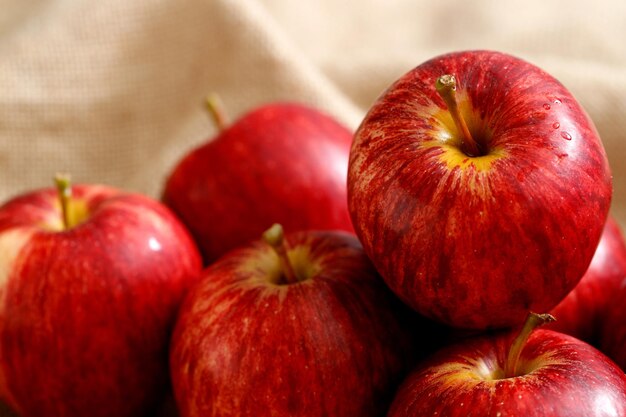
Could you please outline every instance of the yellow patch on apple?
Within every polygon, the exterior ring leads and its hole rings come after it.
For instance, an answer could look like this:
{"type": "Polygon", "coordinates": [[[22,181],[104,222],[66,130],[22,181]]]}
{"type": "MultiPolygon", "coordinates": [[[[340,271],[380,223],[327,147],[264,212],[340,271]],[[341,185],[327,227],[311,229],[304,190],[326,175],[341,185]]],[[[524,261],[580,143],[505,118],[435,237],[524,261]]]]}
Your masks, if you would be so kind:
{"type": "MultiPolygon", "coordinates": [[[[7,285],[16,260],[22,249],[28,242],[34,230],[20,229],[16,228],[5,232],[0,233],[0,306],[4,305],[6,301],[7,285]]],[[[4,400],[16,408],[16,403],[12,397],[10,392],[7,388],[7,384],[6,377],[0,367],[0,392],[5,396],[4,400]]],[[[4,311],[4,308],[0,308],[0,311],[4,311]]],[[[0,315],[0,321],[4,320],[0,315]]]]}

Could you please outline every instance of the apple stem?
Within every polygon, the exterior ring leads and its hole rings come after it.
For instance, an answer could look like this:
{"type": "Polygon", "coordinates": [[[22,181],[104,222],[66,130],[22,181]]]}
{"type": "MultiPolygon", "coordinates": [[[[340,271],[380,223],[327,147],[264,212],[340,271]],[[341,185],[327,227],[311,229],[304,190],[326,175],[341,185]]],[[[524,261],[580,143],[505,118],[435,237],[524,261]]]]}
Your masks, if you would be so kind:
{"type": "Polygon", "coordinates": [[[70,214],[70,201],[72,196],[71,179],[69,174],[57,173],[54,178],[54,179],[58,193],[59,200],[61,205],[62,217],[64,229],[68,229],[71,225],[70,214]]]}
{"type": "Polygon", "coordinates": [[[446,104],[458,131],[462,134],[462,142],[461,149],[469,156],[478,156],[482,154],[479,144],[474,139],[460,111],[456,97],[456,80],[454,76],[455,75],[447,74],[439,77],[436,82],[435,85],[437,91],[446,104]]]}
{"type": "Polygon", "coordinates": [[[300,281],[288,257],[288,245],[284,237],[283,227],[277,223],[273,225],[263,233],[263,238],[275,251],[279,258],[286,284],[292,284],[300,281]]]}
{"type": "Polygon", "coordinates": [[[215,92],[206,97],[205,105],[216,127],[221,131],[223,131],[229,125],[229,121],[227,116],[222,102],[220,98],[215,92]]]}
{"type": "Polygon", "coordinates": [[[517,376],[517,367],[520,356],[527,341],[533,331],[541,325],[557,320],[551,314],[538,314],[530,311],[520,332],[513,341],[509,350],[505,365],[504,372],[506,378],[517,376]]]}

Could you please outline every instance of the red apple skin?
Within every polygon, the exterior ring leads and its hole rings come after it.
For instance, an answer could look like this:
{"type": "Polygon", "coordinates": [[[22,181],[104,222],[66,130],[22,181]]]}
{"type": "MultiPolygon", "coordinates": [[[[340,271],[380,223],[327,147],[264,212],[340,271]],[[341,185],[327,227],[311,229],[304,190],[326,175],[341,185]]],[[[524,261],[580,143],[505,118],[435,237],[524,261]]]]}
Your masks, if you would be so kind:
{"type": "Polygon", "coordinates": [[[457,416],[505,417],[510,416],[539,417],[575,417],[620,416],[626,415],[626,375],[609,359],[595,348],[568,335],[538,328],[530,337],[520,357],[518,377],[502,378],[504,363],[512,338],[505,335],[478,338],[445,348],[423,363],[404,381],[389,410],[388,417],[457,416]]]}
{"type": "Polygon", "coordinates": [[[178,163],[166,182],[162,200],[177,213],[195,237],[207,265],[228,251],[256,239],[274,223],[281,223],[286,230],[329,229],[353,231],[347,207],[346,177],[352,132],[327,115],[315,109],[296,103],[273,103],[261,107],[245,115],[221,132],[218,136],[191,152],[178,163]]]}
{"type": "Polygon", "coordinates": [[[200,284],[194,287],[183,303],[172,340],[170,366],[176,400],[182,417],[213,415],[246,417],[285,416],[363,417],[384,415],[395,390],[409,364],[412,346],[400,311],[410,312],[388,289],[372,267],[355,235],[337,231],[310,231],[287,235],[291,247],[290,256],[295,269],[308,270],[308,279],[294,284],[280,285],[272,283],[280,274],[277,256],[266,243],[256,242],[227,254],[208,268],[200,284]]]}
{"type": "Polygon", "coordinates": [[[420,313],[455,327],[480,329],[504,327],[522,323],[528,311],[550,311],[577,284],[588,267],[598,243],[609,208],[612,189],[610,170],[601,141],[591,120],[564,86],[539,68],[509,55],[488,51],[468,51],[439,56],[419,66],[400,78],[375,102],[357,130],[351,152],[348,181],[349,207],[356,232],[377,269],[394,292],[420,313]],[[456,76],[458,105],[472,132],[487,154],[470,158],[460,148],[460,137],[444,102],[434,87],[438,76],[449,74],[456,76]]]}
{"type": "Polygon", "coordinates": [[[599,342],[599,332],[606,317],[614,313],[609,306],[626,277],[626,244],[620,226],[610,215],[605,226],[598,247],[587,271],[581,280],[576,286],[550,313],[558,320],[546,325],[547,328],[566,333],[585,341],[597,347],[599,342]]]}
{"type": "Polygon", "coordinates": [[[160,403],[168,383],[168,345],[177,310],[187,288],[198,279],[201,269],[201,256],[187,230],[164,205],[146,197],[102,186],[78,185],[73,188],[73,201],[86,206],[88,219],[64,231],[56,189],[38,190],[11,200],[0,208],[0,359],[0,395],[21,417],[131,417],[144,416],[160,403]]]}
{"type": "Polygon", "coordinates": [[[604,320],[601,325],[601,330],[598,343],[600,349],[612,359],[626,372],[626,279],[625,277],[613,298],[607,305],[607,311],[604,316],[604,320]]]}

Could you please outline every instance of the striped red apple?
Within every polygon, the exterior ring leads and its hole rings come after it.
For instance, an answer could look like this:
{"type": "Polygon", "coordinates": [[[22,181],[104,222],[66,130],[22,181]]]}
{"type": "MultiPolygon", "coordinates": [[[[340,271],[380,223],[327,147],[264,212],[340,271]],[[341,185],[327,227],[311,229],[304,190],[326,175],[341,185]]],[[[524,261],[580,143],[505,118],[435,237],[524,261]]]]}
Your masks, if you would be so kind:
{"type": "Polygon", "coordinates": [[[419,332],[421,328],[407,329],[409,312],[386,287],[365,255],[355,235],[337,231],[308,231],[282,235],[282,231],[230,252],[208,267],[200,284],[194,287],[183,304],[172,341],[171,371],[175,395],[182,417],[210,415],[226,417],[280,417],[297,416],[320,417],[376,417],[384,415],[395,390],[415,356],[409,331],[419,332]]]}
{"type": "Polygon", "coordinates": [[[532,329],[552,316],[530,314],[526,324],[513,339],[510,332],[479,337],[445,348],[423,363],[407,378],[398,392],[388,413],[387,417],[414,417],[431,416],[462,417],[469,416],[502,417],[513,416],[536,417],[600,417],[626,415],[626,374],[601,352],[584,342],[562,333],[541,329],[532,329]]]}
{"type": "Polygon", "coordinates": [[[591,261],[610,207],[612,187],[610,170],[601,140],[585,111],[566,88],[546,72],[519,58],[493,51],[464,51],[436,57],[414,68],[390,86],[372,106],[357,131],[351,150],[348,181],[349,207],[355,229],[370,259],[393,291],[420,313],[453,326],[478,329],[497,328],[520,324],[529,310],[549,311],[578,283],[591,261]]]}
{"type": "Polygon", "coordinates": [[[179,304],[185,292],[198,277],[201,266],[200,254],[187,231],[177,218],[162,204],[147,197],[100,185],[78,185],[70,187],[67,179],[59,178],[59,192],[52,188],[31,191],[15,198],[0,206],[0,397],[22,417],[138,417],[154,410],[160,404],[168,386],[167,362],[169,338],[179,304]]]}
{"type": "MultiPolygon", "coordinates": [[[[286,103],[269,103],[254,109],[228,125],[223,117],[216,117],[222,129],[217,136],[189,152],[176,166],[167,179],[162,200],[175,211],[193,234],[208,265],[228,251],[256,239],[275,222],[280,222],[288,230],[309,230],[316,229],[353,231],[347,205],[346,177],[352,132],[330,116],[310,106],[290,102],[286,103]]],[[[211,105],[216,115],[224,114],[216,104],[211,105]]]]}

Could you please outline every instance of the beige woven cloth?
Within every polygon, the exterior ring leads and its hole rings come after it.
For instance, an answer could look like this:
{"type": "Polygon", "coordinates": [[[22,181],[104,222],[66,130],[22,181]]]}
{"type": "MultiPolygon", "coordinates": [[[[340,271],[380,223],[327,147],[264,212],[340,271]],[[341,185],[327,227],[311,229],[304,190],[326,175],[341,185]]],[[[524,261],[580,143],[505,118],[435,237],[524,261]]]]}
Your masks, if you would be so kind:
{"type": "Polygon", "coordinates": [[[158,197],[167,174],[183,154],[215,133],[201,103],[207,92],[218,91],[233,118],[256,105],[275,100],[297,100],[321,107],[354,129],[376,96],[397,77],[432,56],[459,49],[495,49],[515,54],[542,67],[562,81],[586,107],[601,134],[613,168],[615,189],[613,210],[622,225],[626,225],[626,4],[623,0],[526,0],[522,1],[474,0],[363,0],[356,2],[328,0],[304,1],[276,0],[0,0],[0,201],[32,188],[50,185],[55,171],[70,171],[76,181],[105,183],[158,197]]]}

